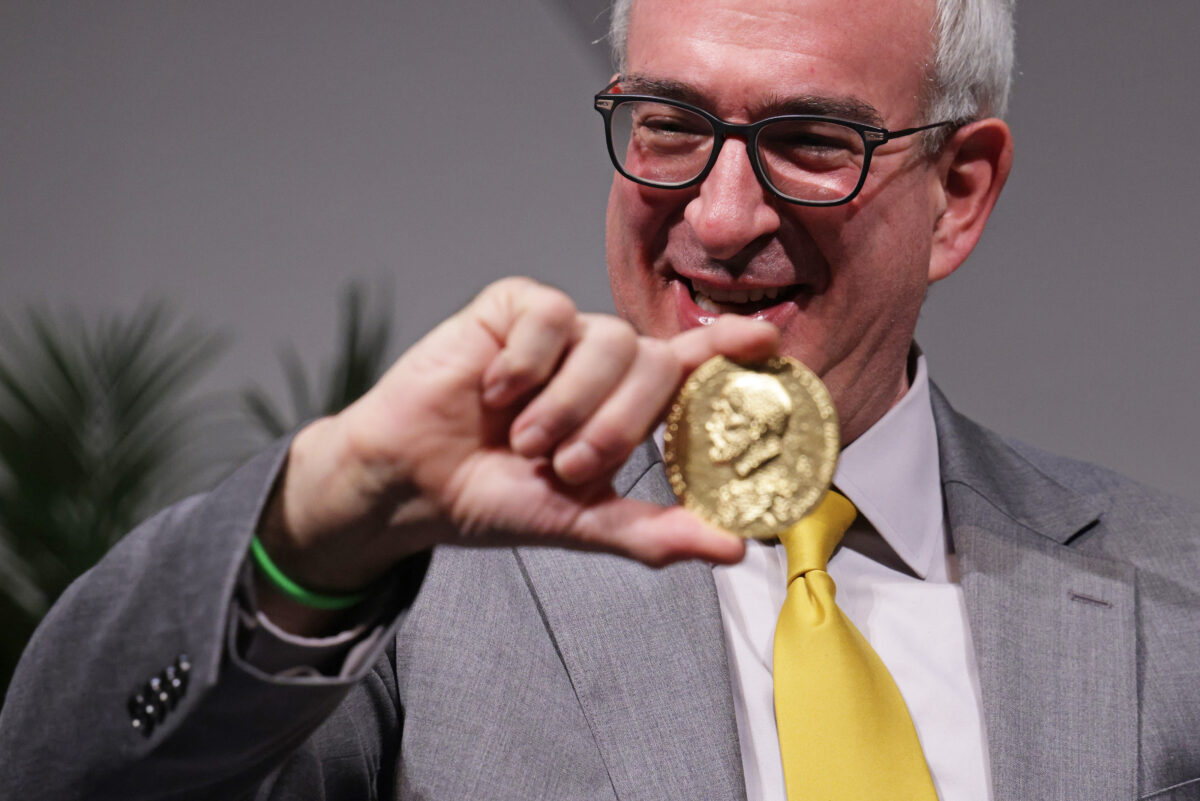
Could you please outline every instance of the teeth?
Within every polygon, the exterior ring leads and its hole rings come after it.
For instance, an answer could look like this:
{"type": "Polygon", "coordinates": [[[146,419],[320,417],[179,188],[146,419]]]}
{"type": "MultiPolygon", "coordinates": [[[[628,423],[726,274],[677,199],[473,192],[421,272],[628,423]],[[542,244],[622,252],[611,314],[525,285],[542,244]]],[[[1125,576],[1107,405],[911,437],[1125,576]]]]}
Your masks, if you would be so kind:
{"type": "Polygon", "coordinates": [[[743,304],[749,302],[750,298],[750,291],[722,290],[708,288],[703,291],[711,298],[717,302],[743,304]]]}
{"type": "Polygon", "coordinates": [[[691,283],[692,293],[697,303],[703,310],[720,313],[721,309],[716,304],[735,304],[742,305],[750,303],[759,303],[765,299],[769,301],[776,299],[787,288],[779,287],[761,287],[744,290],[735,290],[723,289],[707,286],[699,286],[694,282],[691,283]]]}
{"type": "Polygon", "coordinates": [[[697,291],[694,294],[695,303],[702,309],[706,311],[719,314],[722,310],[707,296],[697,291]]]}

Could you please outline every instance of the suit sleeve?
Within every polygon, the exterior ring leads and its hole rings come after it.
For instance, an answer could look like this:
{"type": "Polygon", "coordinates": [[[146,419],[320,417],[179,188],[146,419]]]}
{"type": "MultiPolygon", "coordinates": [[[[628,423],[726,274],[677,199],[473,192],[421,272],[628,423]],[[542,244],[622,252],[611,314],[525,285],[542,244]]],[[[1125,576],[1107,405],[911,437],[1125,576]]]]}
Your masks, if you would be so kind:
{"type": "MultiPolygon", "coordinates": [[[[394,697],[385,686],[389,669],[376,666],[419,587],[429,560],[425,553],[399,566],[387,611],[388,627],[359,667],[341,676],[282,677],[263,673],[236,656],[236,594],[249,543],[268,496],[285,461],[288,443],[283,441],[239,470],[209,494],[182,502],[142,524],[64,593],[32,638],[14,676],[0,719],[0,785],[16,798],[63,799],[92,798],[148,799],[289,797],[290,776],[324,760],[346,766],[337,750],[359,749],[365,766],[351,771],[357,775],[392,760],[393,749],[380,732],[400,725],[394,697]],[[378,721],[367,726],[335,711],[344,701],[378,721]]],[[[376,775],[355,778],[375,782],[376,775]]]]}

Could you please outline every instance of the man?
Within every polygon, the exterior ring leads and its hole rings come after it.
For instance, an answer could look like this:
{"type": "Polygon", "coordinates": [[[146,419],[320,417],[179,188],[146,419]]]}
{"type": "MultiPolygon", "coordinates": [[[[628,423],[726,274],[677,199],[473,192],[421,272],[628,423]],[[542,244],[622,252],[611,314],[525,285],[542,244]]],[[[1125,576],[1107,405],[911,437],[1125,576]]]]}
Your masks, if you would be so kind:
{"type": "Polygon", "coordinates": [[[2,719],[3,783],[23,797],[193,797],[636,798],[782,798],[782,778],[763,641],[785,592],[777,546],[742,543],[664,502],[664,480],[652,447],[642,446],[685,374],[714,353],[752,361],[778,351],[802,359],[831,389],[847,445],[835,483],[861,513],[830,565],[845,612],[862,628],[903,694],[937,791],[944,798],[1200,798],[1200,704],[1196,518],[1173,502],[1098,469],[1008,445],[954,413],[930,385],[911,338],[927,285],[953,273],[976,243],[1008,174],[1013,144],[1001,113],[1011,59],[1010,14],[1003,2],[796,0],[641,0],[614,13],[623,64],[597,107],[662,148],[616,135],[606,246],[619,319],[578,313],[562,294],[518,278],[495,285],[405,353],[374,390],[340,416],[315,422],[212,493],[152,519],[64,598],[30,646],[2,719]],[[651,171],[640,157],[652,152],[687,156],[651,171]],[[751,125],[784,114],[783,128],[751,125]]]}

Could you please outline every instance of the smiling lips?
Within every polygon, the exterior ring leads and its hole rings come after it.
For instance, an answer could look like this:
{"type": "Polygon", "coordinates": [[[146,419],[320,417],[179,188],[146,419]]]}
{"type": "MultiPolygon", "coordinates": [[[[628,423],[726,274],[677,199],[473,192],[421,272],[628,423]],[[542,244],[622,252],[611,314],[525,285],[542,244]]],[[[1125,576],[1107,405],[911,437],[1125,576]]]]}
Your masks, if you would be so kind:
{"type": "Polygon", "coordinates": [[[804,287],[799,284],[776,286],[750,286],[736,287],[722,286],[694,278],[676,277],[685,286],[695,306],[711,315],[734,314],[756,317],[770,317],[773,309],[788,304],[804,287]]]}

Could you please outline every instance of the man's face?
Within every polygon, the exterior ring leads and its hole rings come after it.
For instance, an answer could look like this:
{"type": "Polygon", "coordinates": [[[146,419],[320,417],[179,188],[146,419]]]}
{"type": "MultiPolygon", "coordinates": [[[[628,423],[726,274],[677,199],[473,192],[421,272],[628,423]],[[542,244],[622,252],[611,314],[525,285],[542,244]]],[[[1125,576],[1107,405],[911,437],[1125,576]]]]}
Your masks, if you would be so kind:
{"type": "MultiPolygon", "coordinates": [[[[610,278],[618,311],[644,333],[665,337],[712,320],[717,312],[747,314],[771,321],[782,331],[782,351],[801,360],[825,380],[837,405],[847,442],[866,429],[904,393],[906,355],[928,281],[932,235],[942,197],[935,164],[922,155],[919,136],[891,141],[876,150],[864,189],[852,203],[830,208],[800,207],[775,198],[756,180],[742,139],[729,139],[703,184],[682,191],[642,187],[615,174],[608,207],[607,247],[610,278]]],[[[922,124],[920,98],[932,41],[933,0],[636,0],[629,28],[626,79],[676,87],[690,101],[731,122],[750,122],[780,113],[801,112],[847,117],[846,109],[860,108],[861,121],[898,129],[922,124]]]]}

